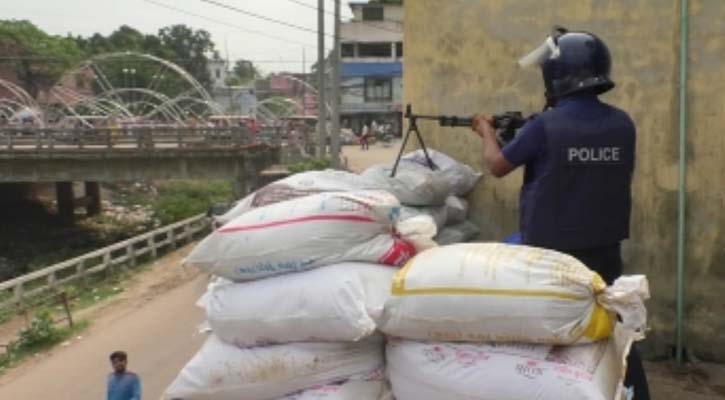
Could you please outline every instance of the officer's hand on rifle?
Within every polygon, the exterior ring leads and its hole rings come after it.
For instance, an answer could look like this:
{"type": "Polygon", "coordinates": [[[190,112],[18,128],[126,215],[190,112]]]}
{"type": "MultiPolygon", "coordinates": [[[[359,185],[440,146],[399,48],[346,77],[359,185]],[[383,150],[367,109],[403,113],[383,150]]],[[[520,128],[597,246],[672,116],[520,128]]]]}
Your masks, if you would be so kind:
{"type": "Polygon", "coordinates": [[[478,114],[473,119],[472,128],[483,140],[484,150],[484,161],[491,174],[497,177],[501,177],[506,175],[516,167],[508,162],[504,157],[501,151],[501,148],[497,140],[495,130],[493,124],[493,118],[484,114],[478,114]]]}
{"type": "Polygon", "coordinates": [[[493,126],[493,118],[484,114],[477,114],[473,119],[472,124],[472,128],[479,136],[485,140],[487,136],[492,136],[495,140],[495,130],[493,126]]]}

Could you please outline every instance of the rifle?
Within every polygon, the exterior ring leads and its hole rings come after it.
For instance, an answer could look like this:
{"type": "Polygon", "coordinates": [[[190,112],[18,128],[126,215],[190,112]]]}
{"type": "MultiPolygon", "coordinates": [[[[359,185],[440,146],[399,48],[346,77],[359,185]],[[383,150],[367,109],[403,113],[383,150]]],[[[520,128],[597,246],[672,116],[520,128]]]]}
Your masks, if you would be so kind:
{"type": "MultiPolygon", "coordinates": [[[[414,114],[412,111],[412,106],[408,103],[404,117],[409,120],[409,125],[394,166],[391,172],[391,177],[395,176],[404,150],[411,133],[415,133],[418,140],[424,153],[428,167],[432,170],[438,169],[430,157],[417,125],[417,119],[438,121],[439,125],[443,127],[465,127],[472,128],[473,121],[472,117],[449,116],[443,115],[432,115],[414,114]]],[[[514,139],[518,133],[519,129],[527,122],[528,118],[525,118],[521,112],[517,111],[510,111],[503,113],[494,115],[492,118],[497,140],[500,146],[503,147],[514,139]]]]}

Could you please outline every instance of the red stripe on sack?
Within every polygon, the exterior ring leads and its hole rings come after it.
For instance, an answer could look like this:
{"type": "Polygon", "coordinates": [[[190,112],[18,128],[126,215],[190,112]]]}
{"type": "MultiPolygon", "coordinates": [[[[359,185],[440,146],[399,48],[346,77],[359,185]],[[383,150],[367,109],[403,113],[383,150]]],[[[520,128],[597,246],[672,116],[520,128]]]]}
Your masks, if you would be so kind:
{"type": "Polygon", "coordinates": [[[403,264],[416,254],[416,249],[413,244],[403,239],[395,238],[393,244],[387,252],[380,258],[378,262],[384,265],[399,266],[403,264]]]}
{"type": "Polygon", "coordinates": [[[368,217],[349,215],[319,215],[317,216],[310,216],[291,219],[272,222],[254,225],[231,227],[223,228],[217,231],[220,233],[228,233],[261,229],[298,223],[318,221],[333,221],[360,222],[373,223],[378,221],[368,217]]]}

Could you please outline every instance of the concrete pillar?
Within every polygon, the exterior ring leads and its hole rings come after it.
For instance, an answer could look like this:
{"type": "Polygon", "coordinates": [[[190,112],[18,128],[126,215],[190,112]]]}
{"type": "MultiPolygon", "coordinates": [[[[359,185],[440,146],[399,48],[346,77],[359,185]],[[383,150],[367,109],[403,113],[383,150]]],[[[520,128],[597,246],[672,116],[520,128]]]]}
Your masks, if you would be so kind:
{"type": "Polygon", "coordinates": [[[247,195],[247,190],[246,177],[242,175],[235,178],[233,184],[233,193],[235,199],[241,199],[247,195]]]}
{"type": "Polygon", "coordinates": [[[260,169],[258,165],[261,160],[257,159],[254,155],[250,154],[245,156],[244,167],[244,176],[246,180],[246,187],[247,195],[255,191],[260,188],[259,175],[260,169]]]}
{"type": "Polygon", "coordinates": [[[74,203],[73,182],[56,182],[56,188],[57,204],[58,214],[63,220],[70,221],[74,220],[74,203]]]}
{"type": "Polygon", "coordinates": [[[101,211],[101,201],[100,186],[98,182],[85,182],[84,186],[85,188],[85,195],[87,199],[86,207],[87,215],[98,215],[101,211]]]}

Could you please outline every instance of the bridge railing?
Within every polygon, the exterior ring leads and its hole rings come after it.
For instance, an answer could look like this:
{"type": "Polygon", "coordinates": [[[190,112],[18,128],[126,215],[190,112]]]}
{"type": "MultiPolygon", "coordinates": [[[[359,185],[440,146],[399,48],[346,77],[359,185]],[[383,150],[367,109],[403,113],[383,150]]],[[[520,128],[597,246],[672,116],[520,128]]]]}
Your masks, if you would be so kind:
{"type": "Polygon", "coordinates": [[[219,147],[230,148],[244,147],[255,143],[256,139],[246,127],[135,127],[133,128],[108,128],[76,129],[44,128],[38,129],[6,128],[0,129],[0,151],[52,151],[56,149],[66,150],[70,149],[99,151],[128,150],[168,148],[183,149],[215,148],[219,147]]]}
{"type": "Polygon", "coordinates": [[[35,298],[40,297],[47,292],[56,293],[61,289],[62,285],[76,281],[82,281],[102,272],[110,273],[120,269],[131,269],[143,261],[157,258],[161,253],[175,248],[180,244],[189,242],[209,230],[211,225],[206,215],[199,215],[161,228],[59,263],[4,282],[0,282],[0,310],[14,305],[22,309],[35,298]]]}

